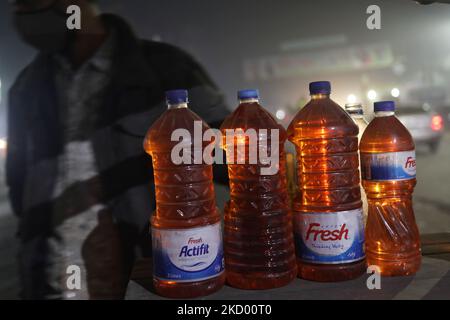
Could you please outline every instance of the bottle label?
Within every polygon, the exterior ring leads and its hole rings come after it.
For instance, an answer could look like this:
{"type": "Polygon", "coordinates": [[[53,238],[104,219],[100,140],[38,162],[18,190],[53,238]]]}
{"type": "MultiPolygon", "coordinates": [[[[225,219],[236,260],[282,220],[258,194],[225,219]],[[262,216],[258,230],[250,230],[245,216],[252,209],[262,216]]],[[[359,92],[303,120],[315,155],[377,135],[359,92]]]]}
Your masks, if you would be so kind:
{"type": "Polygon", "coordinates": [[[416,177],[416,163],[415,150],[410,151],[371,154],[367,153],[361,153],[361,163],[362,179],[367,180],[376,180],[380,181],[391,180],[399,180],[412,179],[416,177]]]}
{"type": "Polygon", "coordinates": [[[327,213],[296,213],[295,218],[295,234],[297,255],[302,261],[318,264],[340,264],[353,262],[361,260],[365,258],[364,245],[365,238],[364,236],[363,217],[362,208],[353,210],[327,213]]]}
{"type": "Polygon", "coordinates": [[[218,276],[224,271],[224,264],[221,223],[219,221],[217,224],[188,229],[161,229],[152,227],[153,263],[154,270],[153,271],[155,277],[161,280],[165,280],[181,282],[188,282],[204,280],[218,276]]]}

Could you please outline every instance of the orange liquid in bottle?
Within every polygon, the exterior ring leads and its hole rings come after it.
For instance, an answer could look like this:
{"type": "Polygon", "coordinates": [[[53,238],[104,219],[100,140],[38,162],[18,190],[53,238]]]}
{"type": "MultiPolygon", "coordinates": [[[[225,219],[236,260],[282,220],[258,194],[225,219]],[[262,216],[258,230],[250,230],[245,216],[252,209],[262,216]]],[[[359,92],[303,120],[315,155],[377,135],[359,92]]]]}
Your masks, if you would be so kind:
{"type": "Polygon", "coordinates": [[[292,231],[291,213],[289,209],[286,176],[284,145],[286,137],[285,131],[270,114],[259,105],[257,90],[244,90],[239,92],[240,106],[222,123],[223,145],[226,151],[230,146],[226,140],[227,129],[241,129],[245,132],[249,129],[254,129],[258,133],[253,141],[253,146],[257,145],[259,150],[266,149],[268,155],[277,154],[275,148],[279,151],[275,160],[276,166],[275,174],[267,174],[261,169],[269,167],[258,157],[256,163],[250,165],[249,150],[250,138],[238,135],[234,140],[233,155],[227,151],[227,159],[230,184],[230,200],[225,209],[225,226],[224,235],[225,261],[227,272],[227,281],[229,285],[243,289],[266,289],[284,286],[293,280],[296,276],[297,272],[292,231]],[[238,143],[245,145],[245,154],[240,158],[245,164],[237,164],[238,143]],[[276,148],[272,147],[270,134],[273,129],[279,131],[279,138],[276,142],[276,148]],[[268,129],[265,134],[259,129],[268,129]]]}
{"type": "Polygon", "coordinates": [[[412,193],[416,184],[415,171],[415,148],[413,140],[409,132],[394,115],[394,102],[375,102],[376,117],[371,121],[363,135],[360,146],[363,186],[366,192],[368,200],[368,219],[366,229],[366,247],[367,261],[369,265],[377,265],[380,269],[382,275],[389,276],[406,275],[413,274],[419,269],[421,262],[420,238],[414,215],[412,204],[412,193]]]}
{"type": "Polygon", "coordinates": [[[364,245],[364,231],[360,190],[360,182],[358,154],[358,127],[342,108],[329,98],[331,90],[329,82],[316,82],[310,84],[311,100],[293,119],[288,129],[288,138],[296,145],[299,192],[293,203],[294,213],[296,246],[299,277],[315,281],[339,281],[351,279],[359,276],[365,272],[364,245]]]}
{"type": "Polygon", "coordinates": [[[192,139],[186,143],[183,155],[188,148],[191,152],[191,164],[175,164],[173,159],[172,150],[180,141],[171,141],[171,135],[175,129],[186,129],[194,138],[194,126],[199,126],[202,132],[209,128],[198,116],[187,108],[187,92],[183,90],[176,90],[167,92],[169,108],[150,128],[145,138],[144,147],[147,153],[151,155],[153,164],[157,209],[151,219],[153,248],[154,288],[159,295],[172,298],[191,298],[210,294],[220,289],[225,281],[221,228],[220,224],[221,218],[215,202],[214,186],[212,180],[212,165],[203,164],[194,164],[194,153],[202,152],[205,145],[202,141],[200,146],[195,146],[192,139]]]}

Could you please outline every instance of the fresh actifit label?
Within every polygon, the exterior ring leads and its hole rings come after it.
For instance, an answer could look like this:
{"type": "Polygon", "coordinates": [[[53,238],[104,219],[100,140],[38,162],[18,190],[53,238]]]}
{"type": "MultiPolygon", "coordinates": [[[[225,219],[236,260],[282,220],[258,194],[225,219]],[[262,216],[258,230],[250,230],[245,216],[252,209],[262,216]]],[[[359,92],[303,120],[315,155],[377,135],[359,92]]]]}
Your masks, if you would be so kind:
{"type": "Polygon", "coordinates": [[[367,180],[376,180],[380,181],[389,180],[398,180],[411,179],[416,177],[416,161],[415,152],[413,149],[412,151],[381,153],[374,154],[364,153],[361,154],[361,163],[362,179],[367,180]]]}
{"type": "Polygon", "coordinates": [[[300,259],[306,262],[321,264],[337,264],[354,262],[365,258],[364,245],[364,233],[362,207],[355,210],[326,213],[296,213],[295,218],[295,234],[297,254],[300,259]]]}
{"type": "Polygon", "coordinates": [[[164,229],[152,228],[153,259],[154,265],[154,276],[159,279],[182,282],[186,282],[204,280],[215,277],[224,271],[223,247],[222,242],[221,226],[220,222],[213,225],[204,226],[190,229],[164,229]]]}

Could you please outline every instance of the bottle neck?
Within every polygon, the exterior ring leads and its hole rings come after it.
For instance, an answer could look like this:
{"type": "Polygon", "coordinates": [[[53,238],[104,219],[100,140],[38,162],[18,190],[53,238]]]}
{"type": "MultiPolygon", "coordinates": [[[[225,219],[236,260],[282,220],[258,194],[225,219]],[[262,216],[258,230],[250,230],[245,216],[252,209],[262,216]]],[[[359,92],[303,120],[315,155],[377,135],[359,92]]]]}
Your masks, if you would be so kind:
{"type": "Polygon", "coordinates": [[[316,94],[311,94],[311,100],[313,100],[328,99],[330,96],[330,94],[327,94],[320,93],[316,94]]]}
{"type": "Polygon", "coordinates": [[[168,108],[169,110],[173,109],[177,109],[188,108],[188,106],[187,102],[183,102],[183,103],[172,104],[168,104],[168,108]]]}
{"type": "Polygon", "coordinates": [[[239,100],[239,104],[240,104],[247,103],[245,104],[252,103],[259,103],[259,99],[253,98],[249,98],[247,99],[241,99],[239,100]]]}
{"type": "Polygon", "coordinates": [[[377,111],[379,112],[375,112],[375,117],[384,117],[391,116],[395,115],[395,112],[393,111],[377,111]]]}

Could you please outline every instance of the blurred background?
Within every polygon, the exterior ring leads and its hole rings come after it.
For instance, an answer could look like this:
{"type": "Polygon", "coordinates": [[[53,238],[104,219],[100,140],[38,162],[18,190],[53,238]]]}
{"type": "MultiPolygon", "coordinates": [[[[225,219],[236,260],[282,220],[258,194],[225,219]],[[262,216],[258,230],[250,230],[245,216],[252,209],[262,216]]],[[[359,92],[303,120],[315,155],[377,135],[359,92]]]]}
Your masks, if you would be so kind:
{"type": "MultiPolygon", "coordinates": [[[[308,100],[308,82],[316,80],[331,80],[333,87],[332,98],[340,104],[362,102],[369,120],[373,101],[386,99],[398,101],[399,117],[410,130],[416,141],[418,149],[418,181],[414,202],[417,221],[421,234],[450,232],[450,132],[445,130],[450,127],[450,4],[437,3],[429,5],[420,5],[410,0],[388,0],[382,1],[348,0],[344,1],[326,0],[305,1],[291,0],[149,0],[99,0],[101,11],[119,14],[127,20],[141,37],[174,44],[189,52],[207,69],[226,97],[231,111],[237,105],[235,97],[237,88],[255,87],[260,89],[263,105],[287,126],[293,116],[308,100]],[[366,7],[376,3],[381,9],[381,30],[369,30],[366,26],[366,7]]],[[[16,262],[17,242],[14,237],[16,230],[16,221],[9,207],[4,179],[4,161],[7,150],[6,121],[7,92],[20,71],[35,56],[35,51],[21,42],[12,27],[10,8],[5,0],[0,5],[0,299],[16,298],[18,285],[16,262]]],[[[223,204],[227,190],[218,189],[219,203],[223,204]]]]}

